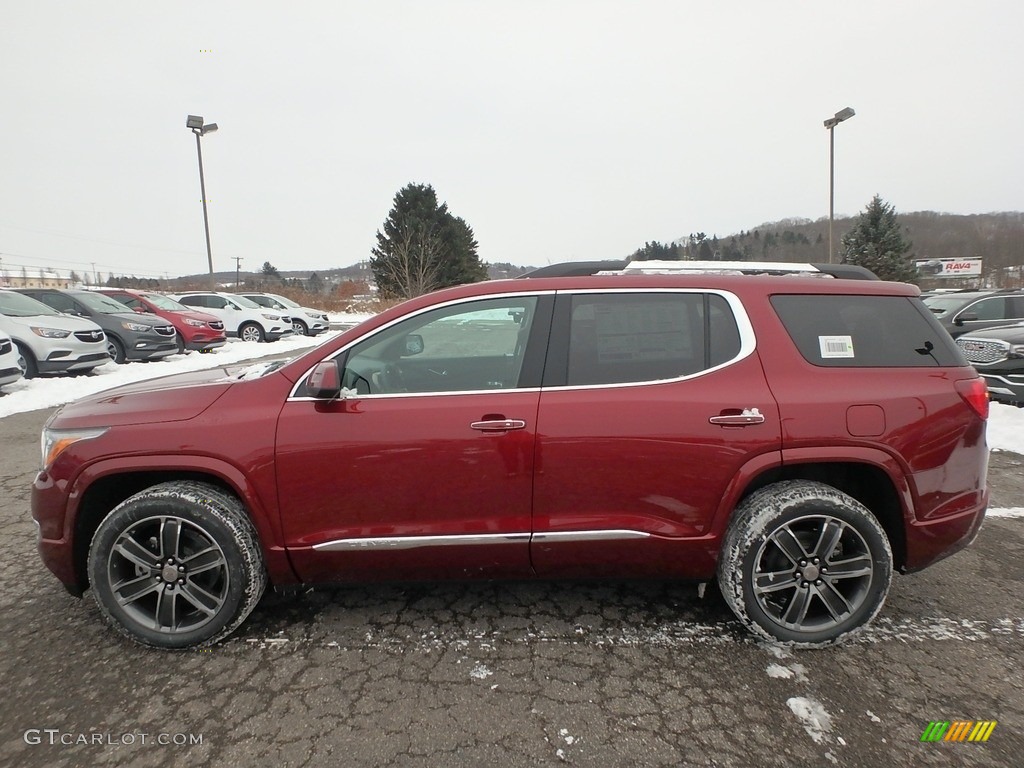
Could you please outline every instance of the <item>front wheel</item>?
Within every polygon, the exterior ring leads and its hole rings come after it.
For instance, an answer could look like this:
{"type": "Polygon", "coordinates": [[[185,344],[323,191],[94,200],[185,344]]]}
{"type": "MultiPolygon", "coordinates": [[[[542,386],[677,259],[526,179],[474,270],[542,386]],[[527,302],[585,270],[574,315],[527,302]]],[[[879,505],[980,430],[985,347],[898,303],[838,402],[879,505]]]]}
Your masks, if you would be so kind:
{"type": "Polygon", "coordinates": [[[261,326],[255,323],[245,323],[239,328],[238,335],[243,341],[254,342],[261,342],[265,341],[265,335],[261,326]]]}
{"type": "Polygon", "coordinates": [[[228,635],[251,613],[265,589],[266,576],[256,531],[237,498],[216,487],[201,482],[179,481],[161,484],[134,495],[113,509],[99,525],[89,549],[88,568],[93,595],[105,619],[119,632],[135,642],[160,648],[175,649],[214,643],[228,635]]]}
{"type": "Polygon", "coordinates": [[[18,365],[22,372],[23,377],[27,379],[38,377],[38,366],[35,357],[29,349],[21,344],[17,342],[18,358],[18,365]]]}
{"type": "Polygon", "coordinates": [[[883,606],[892,578],[892,555],[887,536],[874,515],[855,499],[823,483],[797,480],[777,483],[755,491],[738,506],[721,549],[717,578],[725,601],[744,625],[761,637],[799,647],[822,647],[845,640],[867,625],[883,606]]]}
{"type": "Polygon", "coordinates": [[[309,329],[303,321],[293,318],[292,321],[292,327],[294,335],[306,336],[310,336],[309,329]]]}
{"type": "Polygon", "coordinates": [[[111,359],[117,364],[124,364],[126,361],[126,353],[125,348],[122,342],[108,334],[107,339],[107,352],[111,359]]]}

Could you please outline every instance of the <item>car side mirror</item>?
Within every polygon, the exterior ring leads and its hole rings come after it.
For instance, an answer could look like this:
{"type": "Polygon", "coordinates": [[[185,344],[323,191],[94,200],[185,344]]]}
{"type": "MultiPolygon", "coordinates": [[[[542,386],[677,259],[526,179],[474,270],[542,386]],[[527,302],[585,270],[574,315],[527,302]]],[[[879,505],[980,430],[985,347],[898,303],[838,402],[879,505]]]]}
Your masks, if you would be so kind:
{"type": "Polygon", "coordinates": [[[404,350],[401,357],[408,357],[417,355],[423,352],[425,347],[422,336],[418,334],[408,334],[405,338],[404,350]]]}
{"type": "Polygon", "coordinates": [[[339,396],[341,391],[341,380],[339,367],[336,360],[326,360],[317,364],[308,377],[307,387],[311,395],[316,398],[331,399],[339,396]]]}
{"type": "Polygon", "coordinates": [[[963,322],[976,321],[979,319],[976,313],[965,313],[958,316],[954,319],[954,325],[961,326],[965,323],[963,322]]]}

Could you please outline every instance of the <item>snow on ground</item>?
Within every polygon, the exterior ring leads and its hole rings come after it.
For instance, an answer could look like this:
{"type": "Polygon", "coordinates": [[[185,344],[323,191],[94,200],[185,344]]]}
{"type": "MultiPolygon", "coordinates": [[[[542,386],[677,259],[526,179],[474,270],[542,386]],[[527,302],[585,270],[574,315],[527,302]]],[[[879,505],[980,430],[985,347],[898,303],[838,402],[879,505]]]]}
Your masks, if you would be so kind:
{"type": "Polygon", "coordinates": [[[1004,450],[1024,454],[1024,409],[996,403],[991,403],[987,433],[989,446],[994,450],[1004,450]]]}

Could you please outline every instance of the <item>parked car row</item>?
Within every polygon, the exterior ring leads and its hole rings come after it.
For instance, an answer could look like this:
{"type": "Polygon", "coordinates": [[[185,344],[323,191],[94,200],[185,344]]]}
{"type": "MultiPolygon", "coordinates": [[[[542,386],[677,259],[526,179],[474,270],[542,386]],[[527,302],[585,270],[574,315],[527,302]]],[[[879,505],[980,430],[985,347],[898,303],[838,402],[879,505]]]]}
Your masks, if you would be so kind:
{"type": "Polygon", "coordinates": [[[256,342],[273,341],[296,332],[314,336],[329,329],[327,315],[320,311],[295,305],[296,316],[282,310],[290,300],[271,294],[249,294],[245,296],[214,292],[193,292],[174,296],[126,289],[81,290],[42,288],[0,289],[0,387],[21,377],[32,378],[39,375],[88,372],[112,359],[118,363],[155,360],[186,351],[206,352],[224,345],[229,336],[256,342]]]}

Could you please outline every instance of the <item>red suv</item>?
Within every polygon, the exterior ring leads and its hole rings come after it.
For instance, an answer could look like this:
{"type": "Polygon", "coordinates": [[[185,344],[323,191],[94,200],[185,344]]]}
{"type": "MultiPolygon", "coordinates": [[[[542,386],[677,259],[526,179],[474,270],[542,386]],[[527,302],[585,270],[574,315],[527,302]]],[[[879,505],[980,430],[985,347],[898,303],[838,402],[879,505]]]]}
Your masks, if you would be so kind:
{"type": "Polygon", "coordinates": [[[651,577],[717,580],[730,608],[755,634],[808,648],[835,643],[862,628],[883,606],[894,570],[917,571],[969,544],[981,526],[987,501],[986,385],[908,285],[876,281],[776,275],[628,274],[520,279],[468,285],[419,297],[381,314],[291,361],[264,362],[233,372],[197,372],[124,386],[62,408],[44,428],[42,465],[31,495],[43,561],[74,595],[90,587],[103,615],[122,633],[138,642],[170,649],[212,643],[232,632],[253,609],[268,584],[282,589],[315,582],[457,578],[651,577]]]}
{"type": "Polygon", "coordinates": [[[179,354],[189,350],[204,352],[223,346],[226,342],[226,334],[223,322],[217,317],[197,311],[161,294],[127,289],[104,289],[99,292],[114,298],[137,311],[152,313],[164,319],[174,326],[176,333],[176,341],[179,354]]]}

